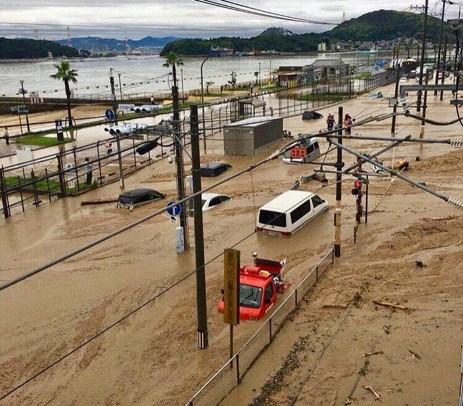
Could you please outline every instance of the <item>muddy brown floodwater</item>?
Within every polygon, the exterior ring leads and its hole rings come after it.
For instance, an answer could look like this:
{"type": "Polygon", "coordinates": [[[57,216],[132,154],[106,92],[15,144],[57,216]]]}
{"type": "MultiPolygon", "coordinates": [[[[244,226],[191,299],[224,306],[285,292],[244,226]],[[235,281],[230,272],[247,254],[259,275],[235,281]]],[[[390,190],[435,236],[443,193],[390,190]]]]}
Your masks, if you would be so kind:
{"type": "MultiPolygon", "coordinates": [[[[223,278],[222,249],[234,246],[241,251],[242,263],[250,262],[252,250],[263,257],[288,259],[286,278],[296,284],[333,244],[334,175],[328,174],[329,187],[313,180],[303,185],[304,190],[315,191],[328,200],[331,209],[288,239],[254,234],[255,218],[258,207],[292,186],[295,180],[312,172],[313,166],[284,165],[276,159],[212,190],[230,195],[232,199],[204,214],[209,349],[197,350],[193,223],[190,218],[191,250],[181,255],[175,253],[175,226],[164,213],[0,293],[0,393],[5,394],[135,309],[140,309],[1,401],[0,405],[183,405],[228,358],[228,328],[216,310],[223,278]]],[[[360,224],[354,245],[355,207],[351,180],[343,182],[342,254],[265,352],[223,404],[314,405],[374,404],[375,398],[369,387],[379,394],[382,405],[454,405],[458,397],[463,312],[462,287],[462,211],[404,182],[387,177],[371,179],[368,224],[360,224]],[[375,304],[373,300],[405,306],[407,311],[375,304]]],[[[156,211],[176,196],[175,167],[165,160],[144,169],[126,179],[126,189],[150,187],[168,194],[166,201],[158,201],[130,212],[109,205],[80,206],[82,200],[116,198],[120,191],[116,183],[75,198],[63,199],[2,221],[0,229],[1,279],[4,283],[156,211]]],[[[430,145],[406,144],[384,155],[384,163],[407,159],[412,167],[404,174],[445,195],[463,199],[462,151],[442,144],[430,145]]],[[[232,165],[231,175],[262,159],[277,147],[253,157],[223,157],[221,136],[208,140],[208,154],[202,156],[202,161],[224,160],[232,165]]],[[[373,100],[363,96],[342,105],[356,120],[390,111],[387,100],[373,100]]],[[[454,118],[455,111],[446,97],[443,102],[429,95],[427,117],[443,122],[454,118]]],[[[304,132],[316,133],[325,127],[323,120],[304,122],[299,116],[284,120],[284,127],[294,135],[304,132]]],[[[390,120],[354,128],[353,134],[390,136],[390,120]]],[[[426,137],[443,138],[462,136],[460,124],[443,127],[426,126],[426,137]]],[[[239,348],[259,326],[259,322],[243,322],[235,330],[235,348],[239,348]]],[[[398,136],[419,135],[420,124],[411,118],[398,117],[398,136]]],[[[387,144],[347,139],[345,144],[360,151],[371,153],[387,144]]],[[[218,180],[202,178],[203,188],[218,180]]],[[[380,89],[384,95],[392,95],[392,86],[380,89]]],[[[345,154],[345,164],[352,164],[356,159],[345,154]]],[[[332,152],[325,160],[333,163],[336,154],[332,152]]],[[[337,112],[337,106],[320,112],[337,112]]]]}

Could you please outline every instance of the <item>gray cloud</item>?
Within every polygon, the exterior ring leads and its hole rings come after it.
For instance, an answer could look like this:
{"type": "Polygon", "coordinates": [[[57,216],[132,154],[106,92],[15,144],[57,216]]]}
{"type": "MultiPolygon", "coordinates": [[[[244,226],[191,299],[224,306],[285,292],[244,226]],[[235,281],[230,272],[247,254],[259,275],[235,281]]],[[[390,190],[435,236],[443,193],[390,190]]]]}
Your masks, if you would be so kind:
{"type": "MultiPolygon", "coordinates": [[[[108,0],[75,0],[71,1],[55,0],[0,0],[0,36],[10,37],[15,36],[37,37],[43,39],[61,39],[67,36],[66,26],[70,26],[70,33],[72,37],[92,35],[106,37],[138,39],[149,35],[158,37],[171,35],[189,37],[241,36],[245,37],[252,36],[271,26],[285,27],[294,32],[321,32],[329,30],[331,26],[321,25],[293,23],[226,10],[189,0],[108,0]]],[[[330,22],[341,22],[344,16],[347,20],[381,8],[404,10],[409,7],[400,0],[391,0],[386,3],[382,0],[310,0],[293,0],[290,7],[280,0],[252,0],[252,7],[306,19],[330,22]]],[[[449,9],[447,18],[452,18],[451,13],[456,15],[457,11],[449,9]]],[[[241,0],[242,5],[248,3],[241,0]]]]}

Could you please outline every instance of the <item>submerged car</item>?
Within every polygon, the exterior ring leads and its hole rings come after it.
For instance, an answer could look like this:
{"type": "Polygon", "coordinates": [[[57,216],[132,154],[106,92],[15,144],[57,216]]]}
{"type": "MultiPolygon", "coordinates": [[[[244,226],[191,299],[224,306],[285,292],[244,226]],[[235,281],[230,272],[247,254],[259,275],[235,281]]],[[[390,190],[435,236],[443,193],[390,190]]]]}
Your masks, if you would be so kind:
{"type": "Polygon", "coordinates": [[[224,172],[231,168],[231,165],[225,163],[219,162],[211,162],[213,163],[208,163],[202,164],[200,168],[201,170],[201,176],[204,177],[214,177],[218,176],[224,172]]]}
{"type": "Polygon", "coordinates": [[[121,193],[118,198],[116,204],[116,208],[128,208],[132,210],[136,207],[143,205],[156,200],[165,199],[166,195],[155,190],[146,188],[141,188],[121,193]]]}
{"type": "Polygon", "coordinates": [[[302,116],[302,120],[311,120],[323,118],[323,116],[322,114],[315,111],[304,111],[302,116]]]}
{"type": "Polygon", "coordinates": [[[211,193],[202,193],[202,210],[203,212],[208,210],[223,202],[231,199],[231,197],[227,195],[223,194],[211,193]]]}

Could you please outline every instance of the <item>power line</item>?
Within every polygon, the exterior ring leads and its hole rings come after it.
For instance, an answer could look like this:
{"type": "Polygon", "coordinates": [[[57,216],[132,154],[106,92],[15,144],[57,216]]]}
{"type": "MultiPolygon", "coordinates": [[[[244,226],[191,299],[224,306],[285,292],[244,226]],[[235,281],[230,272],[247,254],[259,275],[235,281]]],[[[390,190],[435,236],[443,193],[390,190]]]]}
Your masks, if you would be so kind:
{"type": "Polygon", "coordinates": [[[304,23],[312,24],[329,25],[337,25],[340,23],[334,23],[323,21],[310,20],[301,18],[288,16],[281,14],[269,12],[264,10],[242,5],[234,2],[221,0],[220,1],[234,5],[234,6],[225,5],[212,0],[193,0],[200,3],[201,3],[235,11],[247,14],[255,15],[270,18],[278,19],[288,21],[304,23]]]}

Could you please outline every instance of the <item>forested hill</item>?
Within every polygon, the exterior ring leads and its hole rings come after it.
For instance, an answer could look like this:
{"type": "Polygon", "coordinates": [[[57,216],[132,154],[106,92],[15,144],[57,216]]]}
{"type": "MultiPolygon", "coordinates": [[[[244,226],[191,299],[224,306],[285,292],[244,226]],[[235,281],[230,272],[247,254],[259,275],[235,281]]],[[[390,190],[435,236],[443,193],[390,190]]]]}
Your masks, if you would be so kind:
{"type": "Polygon", "coordinates": [[[207,40],[203,39],[184,39],[172,42],[166,45],[161,52],[161,55],[166,55],[170,50],[180,55],[207,55],[210,48],[226,48],[234,50],[232,51],[249,52],[267,50],[275,50],[281,52],[288,52],[292,53],[303,52],[312,52],[317,50],[317,46],[324,35],[316,34],[269,35],[263,33],[258,36],[252,38],[230,37],[221,37],[214,39],[207,40]]]}
{"type": "MultiPolygon", "coordinates": [[[[378,10],[344,22],[331,30],[320,34],[310,33],[297,35],[284,30],[268,29],[257,37],[249,38],[233,37],[235,38],[222,37],[208,40],[200,39],[187,39],[171,42],[162,50],[161,55],[165,55],[168,51],[172,51],[180,55],[207,55],[209,49],[213,47],[228,48],[234,51],[247,52],[269,50],[275,50],[281,52],[317,52],[317,44],[323,41],[334,43],[341,41],[366,41],[393,40],[399,37],[421,40],[424,26],[424,15],[407,12],[402,12],[387,10],[378,10]]],[[[437,44],[439,40],[440,28],[440,19],[428,15],[427,30],[427,39],[437,44]]],[[[450,40],[454,41],[454,35],[445,23],[444,31],[449,35],[450,40]]]]}
{"type": "Polygon", "coordinates": [[[0,36],[0,59],[29,59],[44,58],[48,57],[50,51],[54,57],[66,56],[67,57],[76,57],[79,51],[72,47],[64,46],[52,41],[43,40],[21,39],[7,39],[0,36]]]}
{"type": "MultiPolygon", "coordinates": [[[[352,41],[368,41],[391,40],[401,37],[418,39],[422,36],[424,25],[424,15],[407,12],[401,12],[389,10],[381,10],[365,14],[357,18],[346,21],[326,33],[331,40],[352,41]]],[[[427,27],[427,39],[436,43],[439,41],[440,29],[441,24],[440,19],[434,17],[428,16],[427,27]]],[[[453,41],[454,35],[448,25],[444,23],[445,32],[450,35],[453,41]]]]}

